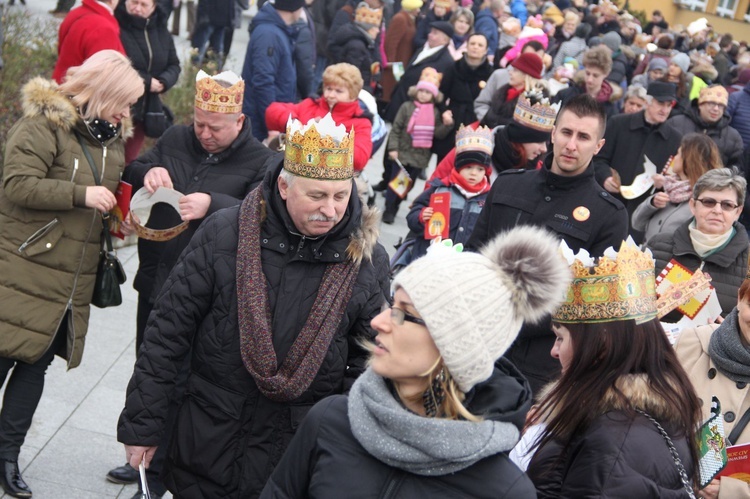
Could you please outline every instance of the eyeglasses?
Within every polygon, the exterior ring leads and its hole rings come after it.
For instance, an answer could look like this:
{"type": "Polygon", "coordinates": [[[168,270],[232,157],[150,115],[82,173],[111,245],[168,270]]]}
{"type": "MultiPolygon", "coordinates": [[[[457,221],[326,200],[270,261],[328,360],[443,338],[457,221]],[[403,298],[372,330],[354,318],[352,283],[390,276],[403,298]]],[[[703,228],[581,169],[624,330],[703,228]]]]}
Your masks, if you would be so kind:
{"type": "Polygon", "coordinates": [[[387,302],[383,305],[382,312],[390,308],[391,314],[391,318],[392,322],[396,325],[403,325],[405,321],[413,323],[424,326],[426,326],[426,324],[422,319],[409,314],[403,310],[394,306],[390,306],[387,302]]]}
{"type": "Polygon", "coordinates": [[[720,202],[712,198],[706,198],[700,199],[696,198],[695,201],[700,202],[704,206],[709,209],[713,209],[718,203],[724,212],[730,212],[736,210],[739,206],[737,204],[727,200],[720,201],[720,202]]]}
{"type": "Polygon", "coordinates": [[[723,109],[727,107],[723,104],[715,102],[705,102],[699,105],[705,106],[709,108],[716,108],[723,109]]]}

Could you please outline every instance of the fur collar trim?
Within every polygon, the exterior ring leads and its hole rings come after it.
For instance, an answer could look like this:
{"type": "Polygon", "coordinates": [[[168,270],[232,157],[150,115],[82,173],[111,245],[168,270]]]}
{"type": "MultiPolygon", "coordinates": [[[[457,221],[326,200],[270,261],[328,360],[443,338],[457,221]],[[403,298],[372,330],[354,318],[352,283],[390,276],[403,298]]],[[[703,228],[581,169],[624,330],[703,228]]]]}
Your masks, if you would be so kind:
{"type": "MultiPolygon", "coordinates": [[[[37,77],[32,79],[21,88],[21,101],[24,117],[31,118],[38,116],[43,116],[56,127],[68,132],[72,130],[80,120],[77,110],[71,101],[67,97],[60,93],[56,82],[41,77],[37,77]]],[[[126,139],[132,136],[132,121],[128,118],[123,121],[121,136],[126,139]]]]}

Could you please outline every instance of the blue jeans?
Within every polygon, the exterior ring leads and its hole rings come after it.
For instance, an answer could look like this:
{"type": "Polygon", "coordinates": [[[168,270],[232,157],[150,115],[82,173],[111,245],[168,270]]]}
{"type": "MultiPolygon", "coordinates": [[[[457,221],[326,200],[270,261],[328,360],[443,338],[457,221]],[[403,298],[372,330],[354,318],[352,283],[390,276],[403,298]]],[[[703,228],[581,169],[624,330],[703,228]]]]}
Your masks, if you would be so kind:
{"type": "MultiPolygon", "coordinates": [[[[197,24],[192,39],[192,46],[198,50],[198,54],[192,57],[192,63],[198,67],[203,64],[204,58],[210,42],[211,46],[217,51],[217,56],[221,57],[224,46],[224,31],[228,28],[213,25],[207,22],[197,24]]],[[[220,59],[218,70],[220,71],[223,64],[220,59]]]]}

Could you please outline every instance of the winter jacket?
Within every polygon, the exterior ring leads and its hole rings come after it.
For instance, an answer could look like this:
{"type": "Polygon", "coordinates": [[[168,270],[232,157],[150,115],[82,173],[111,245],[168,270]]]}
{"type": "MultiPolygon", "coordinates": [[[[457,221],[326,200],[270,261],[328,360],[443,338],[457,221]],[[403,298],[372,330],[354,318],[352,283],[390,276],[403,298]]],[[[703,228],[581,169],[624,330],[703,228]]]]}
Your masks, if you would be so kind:
{"type": "Polygon", "coordinates": [[[68,368],[78,367],[82,357],[101,245],[102,223],[98,211],[85,206],[86,188],[96,185],[91,168],[74,133],[79,132],[94,161],[103,186],[115,193],[124,164],[123,138],[118,135],[103,146],[91,134],[68,97],[59,93],[55,82],[35,77],[22,88],[23,117],[9,131],[3,167],[3,187],[0,192],[0,304],[0,356],[33,364],[47,351],[68,309],[72,311],[68,318],[65,348],[57,353],[68,361],[68,368]]]}
{"type": "Polygon", "coordinates": [[[730,95],[726,112],[731,118],[731,126],[737,130],[742,138],[744,147],[746,148],[750,147],[750,83],[745,85],[742,91],[736,92],[730,95]]]}
{"type": "MultiPolygon", "coordinates": [[[[623,95],[622,87],[613,84],[606,80],[602,82],[602,90],[598,95],[603,97],[597,99],[603,106],[607,115],[608,119],[618,114],[619,112],[615,104],[623,95]]],[[[569,87],[559,91],[551,100],[552,103],[560,103],[562,106],[575,97],[586,93],[585,85],[581,78],[579,82],[579,74],[576,74],[575,80],[569,87]]]]}
{"type": "Polygon", "coordinates": [[[366,32],[355,23],[347,23],[339,27],[337,31],[331,33],[330,37],[333,44],[339,48],[336,51],[336,55],[331,61],[331,63],[338,63],[345,62],[353,65],[358,68],[362,76],[364,83],[364,88],[369,90],[372,76],[371,69],[371,64],[379,59],[376,53],[376,47],[375,40],[369,36],[366,32]]]}
{"type": "Polygon", "coordinates": [[[639,408],[657,420],[668,433],[686,470],[690,473],[692,463],[687,438],[676,426],[676,416],[666,401],[650,388],[648,379],[642,374],[629,374],[619,379],[616,385],[625,398],[625,403],[621,402],[613,387],[601,402],[594,419],[588,426],[577,433],[565,448],[561,442],[554,441],[539,449],[532,458],[527,473],[534,483],[539,499],[557,498],[629,497],[643,499],[675,499],[688,497],[666,441],[653,423],[641,414],[630,415],[633,408],[639,408]]]}
{"type": "Polygon", "coordinates": [[[498,47],[499,38],[499,34],[498,30],[499,26],[498,21],[493,14],[490,8],[485,8],[476,13],[474,25],[474,32],[483,34],[487,38],[488,44],[488,48],[487,55],[493,57],[498,47]]]}
{"type": "Polygon", "coordinates": [[[414,62],[424,49],[418,50],[409,62],[405,67],[405,72],[398,83],[391,97],[391,101],[387,107],[383,117],[386,121],[393,122],[402,104],[409,99],[408,92],[410,88],[418,83],[422,70],[427,67],[431,67],[440,73],[445,73],[455,62],[450,54],[447,47],[444,47],[415,64],[414,62]]]}
{"type": "MultiPolygon", "coordinates": [[[[384,50],[388,64],[400,62],[405,66],[414,54],[414,48],[412,42],[416,34],[416,23],[414,17],[402,10],[395,14],[391,20],[387,28],[384,41],[384,50]]],[[[386,102],[390,101],[391,95],[397,83],[393,74],[392,66],[382,67],[381,80],[381,84],[383,93],[382,100],[386,102]]]]}
{"type": "Polygon", "coordinates": [[[265,117],[267,128],[274,131],[285,132],[287,123],[290,116],[305,123],[314,118],[321,118],[330,112],[335,123],[344,125],[348,131],[353,129],[355,133],[354,156],[354,169],[360,171],[364,169],[372,153],[372,115],[368,112],[364,112],[357,101],[337,103],[333,109],[329,109],[328,102],[321,97],[316,99],[309,98],[295,104],[279,102],[272,103],[266,110],[265,117]]]}
{"type": "Polygon", "coordinates": [[[273,401],[263,396],[243,363],[240,347],[236,274],[239,206],[219,211],[201,225],[165,284],[149,319],[140,353],[127,392],[126,405],[119,422],[118,439],[125,444],[159,445],[178,370],[189,353],[189,372],[186,394],[178,410],[163,475],[164,481],[172,494],[183,499],[218,498],[235,499],[257,497],[306,413],[316,402],[332,394],[342,393],[365,368],[367,354],[357,342],[374,337],[368,322],[379,313],[388,288],[386,250],[376,242],[378,217],[361,203],[354,189],[345,217],[325,237],[307,238],[298,234],[278,193],[277,178],[282,166],[281,161],[267,175],[261,187],[266,209],[260,236],[262,269],[268,294],[274,348],[281,363],[309,315],[327,264],[360,257],[362,261],[351,297],[320,368],[309,388],[299,398],[287,403],[273,401]]]}
{"type": "Polygon", "coordinates": [[[444,16],[440,17],[435,15],[434,11],[431,9],[427,11],[426,15],[419,17],[416,23],[417,31],[413,41],[413,45],[415,52],[419,52],[423,47],[427,41],[429,33],[431,29],[431,23],[438,21],[450,21],[451,13],[449,10],[444,16]]]}
{"type": "Polygon", "coordinates": [[[304,11],[305,15],[301,17],[294,25],[291,30],[298,32],[294,49],[294,63],[297,74],[296,80],[297,97],[295,101],[303,99],[317,94],[318,89],[313,87],[315,77],[314,72],[317,59],[317,53],[315,43],[314,23],[312,21],[308,10],[305,7],[304,11]]]}
{"type": "Polygon", "coordinates": [[[622,51],[619,50],[612,55],[612,68],[606,79],[617,86],[622,86],[624,81],[626,85],[629,81],[628,77],[632,78],[632,68],[626,56],[622,51]]]}
{"type": "Polygon", "coordinates": [[[664,207],[660,209],[655,207],[651,202],[655,195],[651,195],[644,200],[634,211],[631,218],[631,227],[636,230],[644,233],[642,241],[647,242],[654,236],[661,233],[672,233],[680,226],[693,217],[688,201],[677,204],[670,202],[664,207]]]}
{"type": "MultiPolygon", "coordinates": [[[[670,156],[676,154],[682,137],[674,128],[664,123],[654,127],[648,125],[645,120],[645,111],[631,114],[617,115],[609,120],[605,132],[605,143],[594,159],[597,172],[597,179],[601,184],[612,175],[611,168],[619,173],[622,185],[627,186],[632,184],[636,176],[644,172],[644,164],[647,158],[655,165],[657,173],[661,173],[670,156]]],[[[637,207],[649,196],[647,192],[637,198],[627,200],[617,195],[626,207],[629,219],[637,207]]],[[[642,242],[642,235],[639,231],[631,233],[637,242],[642,242]]]]}
{"type": "Polygon", "coordinates": [[[60,25],[58,41],[58,56],[52,76],[57,83],[62,83],[68,69],[80,65],[93,54],[102,50],[110,49],[125,54],[125,50],[120,39],[120,29],[117,21],[110,11],[103,5],[94,0],[82,0],[82,5],[70,11],[60,25]]]}
{"type": "Polygon", "coordinates": [[[488,110],[479,124],[494,128],[501,125],[506,125],[513,121],[514,112],[519,97],[507,100],[507,95],[510,88],[510,84],[504,84],[493,96],[488,110]]]}
{"type": "Polygon", "coordinates": [[[150,92],[152,78],[158,80],[164,87],[164,93],[175,85],[180,73],[180,63],[171,34],[167,26],[168,16],[159,3],[150,18],[146,19],[128,14],[125,6],[125,2],[121,2],[116,9],[115,15],[120,27],[120,38],[125,49],[126,54],[143,79],[146,93],[138,100],[133,108],[133,121],[142,123],[145,112],[145,107],[146,94],[150,92]]]}
{"type": "MultiPolygon", "coordinates": [[[[735,425],[750,408],[750,386],[744,382],[736,383],[721,373],[709,354],[709,344],[711,336],[719,325],[713,324],[686,329],[681,332],[675,347],[675,351],[693,386],[702,404],[702,412],[703,420],[707,420],[711,415],[710,411],[712,397],[715,396],[719,399],[724,417],[724,433],[727,438],[735,425]]],[[[730,477],[721,477],[719,499],[750,499],[750,487],[746,482],[730,477]]],[[[746,426],[733,444],[750,444],[750,427],[746,426]]],[[[743,334],[737,330],[738,335],[743,334]]]]}
{"type": "Polygon", "coordinates": [[[329,61],[337,59],[340,57],[339,52],[340,47],[333,42],[333,37],[342,26],[353,23],[355,19],[355,11],[358,4],[358,0],[346,0],[345,2],[339,3],[340,7],[336,12],[334,16],[328,33],[327,44],[327,48],[329,61]]]}
{"type": "Polygon", "coordinates": [[[263,140],[268,136],[264,118],[267,107],[273,102],[295,102],[297,81],[293,50],[294,44],[298,33],[294,27],[285,24],[271,3],[265,3],[254,18],[250,27],[251,39],[248,44],[242,74],[246,84],[244,95],[243,111],[251,120],[253,136],[259,140],[263,140]]]}
{"type": "MultiPolygon", "coordinates": [[[[348,415],[348,399],[343,396],[334,396],[326,399],[315,406],[304,421],[281,462],[267,483],[260,498],[267,499],[317,498],[340,499],[353,497],[384,498],[497,498],[522,499],[536,497],[529,479],[509,459],[506,453],[495,454],[455,473],[428,476],[413,474],[379,461],[365,450],[352,433],[348,415]]],[[[491,379],[478,385],[468,394],[464,404],[468,410],[489,420],[511,422],[522,429],[524,417],[530,405],[530,394],[525,380],[512,364],[502,359],[497,363],[491,379]]],[[[450,439],[451,435],[444,435],[439,438],[450,439]]],[[[433,434],[424,438],[437,438],[433,434]]]]}
{"type": "Polygon", "coordinates": [[[313,2],[310,12],[314,23],[315,39],[316,51],[318,55],[328,57],[327,52],[327,45],[329,29],[336,14],[337,2],[331,1],[325,2],[313,2]]]}
{"type": "Polygon", "coordinates": [[[583,56],[588,47],[585,39],[578,37],[572,37],[572,38],[562,43],[559,48],[553,60],[552,69],[553,70],[563,65],[565,58],[570,57],[575,58],[580,67],[583,63],[583,56]]]}
{"type": "Polygon", "coordinates": [[[731,118],[726,113],[714,124],[706,123],[701,117],[697,101],[693,101],[692,106],[684,114],[673,117],[666,122],[671,126],[682,136],[692,133],[701,133],[709,136],[717,144],[724,166],[742,166],[743,143],[739,132],[729,125],[731,118]]]}
{"type": "Polygon", "coordinates": [[[500,88],[509,83],[509,68],[501,68],[493,71],[483,87],[474,102],[474,111],[477,118],[481,122],[489,110],[493,97],[500,88]]]}
{"type": "Polygon", "coordinates": [[[526,3],[524,0],[511,0],[510,7],[511,13],[513,17],[517,18],[520,22],[521,26],[525,26],[527,19],[528,15],[528,11],[526,3]]]}
{"type": "MultiPolygon", "coordinates": [[[[143,186],[143,178],[153,167],[163,167],[168,171],[174,189],[186,195],[198,192],[211,195],[211,202],[204,218],[191,221],[188,229],[169,241],[150,241],[142,238],[138,239],[139,268],[133,283],[135,289],[153,303],[174,265],[201,223],[209,216],[221,209],[239,205],[246,195],[261,182],[266,171],[266,161],[279,155],[258,142],[251,134],[249,124],[246,119],[239,135],[224,151],[211,155],[202,148],[195,134],[193,126],[176,125],[167,130],[153,148],[127,166],[123,179],[132,184],[134,193],[143,186]]],[[[146,226],[161,230],[181,224],[180,215],[170,206],[162,203],[154,205],[146,226]]]]}
{"type": "Polygon", "coordinates": [[[655,260],[655,271],[657,276],[673,258],[692,272],[702,266],[702,271],[710,275],[712,285],[716,290],[721,307],[723,316],[729,313],[735,306],[737,302],[737,293],[748,271],[748,236],[744,226],[738,223],[734,223],[736,233],[722,250],[702,259],[697,253],[691,241],[688,228],[691,221],[687,221],[674,232],[658,234],[649,240],[646,245],[652,252],[655,260]]]}
{"type": "Polygon", "coordinates": [[[447,185],[448,181],[433,180],[425,191],[415,199],[406,218],[409,229],[418,235],[412,249],[412,260],[424,255],[432,240],[424,239],[425,222],[421,218],[422,211],[429,206],[432,193],[442,193],[446,192],[450,194],[450,202],[449,230],[450,238],[454,244],[466,244],[472,232],[486,201],[488,193],[481,194],[469,199],[453,185],[447,185]]]}
{"type": "MultiPolygon", "coordinates": [[[[423,169],[427,168],[432,153],[429,148],[414,147],[412,144],[412,137],[407,131],[407,127],[416,107],[413,101],[407,101],[402,105],[397,114],[390,132],[386,148],[386,154],[391,151],[397,151],[399,154],[399,160],[403,165],[423,169]]],[[[433,107],[435,118],[435,125],[434,138],[443,138],[451,132],[452,126],[443,125],[441,113],[436,105],[433,107]]]]}
{"type": "Polygon", "coordinates": [[[473,67],[469,65],[465,57],[463,57],[446,70],[440,85],[440,90],[448,104],[447,108],[452,111],[455,130],[462,124],[467,125],[477,120],[477,116],[474,112],[474,102],[489,78],[493,71],[490,63],[485,59],[480,65],[473,67]]]}

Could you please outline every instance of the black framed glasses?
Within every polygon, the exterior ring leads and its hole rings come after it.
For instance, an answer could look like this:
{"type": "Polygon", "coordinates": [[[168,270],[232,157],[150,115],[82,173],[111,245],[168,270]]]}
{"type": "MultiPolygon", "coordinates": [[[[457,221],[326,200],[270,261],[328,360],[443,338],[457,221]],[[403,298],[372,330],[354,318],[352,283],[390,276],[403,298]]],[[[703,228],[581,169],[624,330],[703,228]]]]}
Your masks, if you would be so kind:
{"type": "Polygon", "coordinates": [[[382,310],[384,311],[390,309],[391,318],[392,322],[396,325],[403,325],[405,321],[408,322],[414,323],[419,325],[426,326],[426,323],[422,319],[412,315],[401,309],[397,307],[392,306],[388,303],[384,303],[382,310]]]}
{"type": "Polygon", "coordinates": [[[713,209],[717,204],[720,204],[722,210],[726,212],[730,212],[736,210],[739,206],[739,205],[730,201],[726,200],[719,201],[712,198],[703,198],[701,199],[695,198],[695,201],[700,202],[704,206],[709,209],[713,209]]]}

